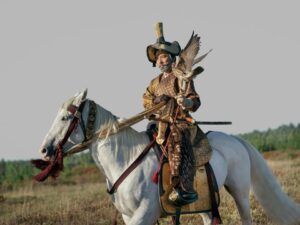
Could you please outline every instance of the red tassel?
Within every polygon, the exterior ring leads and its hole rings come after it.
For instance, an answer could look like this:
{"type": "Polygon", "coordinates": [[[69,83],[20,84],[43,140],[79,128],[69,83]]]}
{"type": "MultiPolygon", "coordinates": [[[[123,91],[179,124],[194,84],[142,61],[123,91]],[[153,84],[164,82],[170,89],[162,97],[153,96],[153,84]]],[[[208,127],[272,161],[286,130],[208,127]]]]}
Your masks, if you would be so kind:
{"type": "Polygon", "coordinates": [[[161,168],[161,165],[162,161],[161,163],[162,159],[163,155],[162,154],[160,161],[158,169],[155,171],[151,178],[152,182],[156,184],[158,184],[158,179],[161,168]]]}
{"type": "Polygon", "coordinates": [[[54,162],[51,162],[42,172],[35,176],[33,178],[37,181],[41,182],[47,179],[53,169],[54,165],[54,162]]]}
{"type": "Polygon", "coordinates": [[[154,173],[151,178],[153,183],[158,184],[158,179],[162,164],[164,156],[164,154],[162,154],[160,158],[159,165],[157,169],[154,173]]]}
{"type": "Polygon", "coordinates": [[[217,225],[222,223],[221,222],[219,218],[214,217],[212,223],[213,225],[217,225]]]}
{"type": "Polygon", "coordinates": [[[40,160],[31,160],[31,163],[35,165],[38,168],[42,170],[42,172],[32,178],[40,182],[44,181],[50,176],[54,178],[58,177],[61,170],[62,172],[63,168],[63,157],[62,150],[60,146],[58,146],[58,152],[57,156],[55,160],[51,162],[40,160]]]}
{"type": "Polygon", "coordinates": [[[152,176],[151,179],[153,183],[158,184],[158,182],[159,170],[156,170],[152,176]]]}
{"type": "Polygon", "coordinates": [[[43,170],[47,168],[50,163],[49,161],[45,161],[40,159],[35,159],[37,160],[31,160],[31,163],[37,168],[41,170],[43,170]]]}
{"type": "Polygon", "coordinates": [[[113,218],[112,219],[112,225],[117,225],[117,220],[118,212],[115,208],[115,213],[113,218]]]}

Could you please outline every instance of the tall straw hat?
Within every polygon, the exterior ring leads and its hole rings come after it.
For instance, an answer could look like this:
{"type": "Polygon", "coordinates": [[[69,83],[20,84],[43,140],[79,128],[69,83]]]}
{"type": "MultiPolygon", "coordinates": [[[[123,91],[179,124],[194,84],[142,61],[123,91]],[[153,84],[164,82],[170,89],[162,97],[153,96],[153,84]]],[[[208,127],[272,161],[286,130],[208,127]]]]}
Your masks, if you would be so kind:
{"type": "Polygon", "coordinates": [[[163,33],[163,24],[160,22],[155,25],[155,28],[157,39],[156,43],[149,45],[146,50],[147,52],[147,56],[149,61],[153,63],[153,66],[157,65],[156,64],[156,52],[159,50],[165,51],[173,56],[178,56],[181,50],[181,48],[178,42],[176,41],[172,42],[172,43],[165,41],[163,33]]]}

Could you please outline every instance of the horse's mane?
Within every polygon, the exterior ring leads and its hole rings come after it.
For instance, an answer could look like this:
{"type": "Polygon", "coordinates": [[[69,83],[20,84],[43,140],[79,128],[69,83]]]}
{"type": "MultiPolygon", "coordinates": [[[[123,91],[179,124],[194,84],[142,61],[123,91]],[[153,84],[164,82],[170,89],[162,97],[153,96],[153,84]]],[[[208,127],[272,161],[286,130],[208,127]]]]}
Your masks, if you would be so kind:
{"type": "MultiPolygon", "coordinates": [[[[99,113],[100,116],[98,116],[99,124],[100,125],[98,129],[100,130],[104,130],[104,128],[106,128],[110,131],[107,134],[107,138],[110,134],[110,132],[112,132],[117,129],[118,121],[117,117],[115,116],[109,111],[105,109],[101,106],[98,103],[97,105],[99,113]]],[[[63,103],[62,108],[66,108],[65,109],[74,102],[75,97],[71,97],[63,103]]],[[[87,101],[89,101],[88,99],[87,101]]]]}
{"type": "Polygon", "coordinates": [[[109,111],[98,105],[99,114],[98,114],[100,127],[99,128],[100,130],[107,129],[109,130],[105,138],[98,139],[99,144],[103,147],[107,147],[108,149],[110,145],[114,149],[115,157],[119,158],[123,158],[122,163],[130,163],[136,158],[138,153],[142,152],[145,147],[149,141],[149,140],[145,132],[139,132],[130,127],[126,128],[118,133],[110,135],[112,131],[113,133],[118,127],[118,123],[123,120],[114,115],[109,111]]]}

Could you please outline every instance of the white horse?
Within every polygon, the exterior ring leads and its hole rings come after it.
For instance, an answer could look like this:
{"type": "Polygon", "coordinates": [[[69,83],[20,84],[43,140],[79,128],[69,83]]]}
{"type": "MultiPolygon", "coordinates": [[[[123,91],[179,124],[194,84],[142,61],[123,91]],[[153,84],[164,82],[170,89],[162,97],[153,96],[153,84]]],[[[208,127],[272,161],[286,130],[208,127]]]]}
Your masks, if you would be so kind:
{"type": "MultiPolygon", "coordinates": [[[[267,215],[275,222],[282,225],[293,225],[300,224],[300,206],[294,202],[284,193],[264,160],[254,147],[237,137],[218,132],[212,132],[208,134],[209,143],[212,145],[213,153],[210,162],[216,177],[219,189],[224,185],[236,202],[241,219],[243,225],[251,225],[249,197],[250,185],[256,198],[263,207],[267,215]]],[[[161,212],[158,189],[156,184],[152,182],[151,176],[158,167],[158,161],[154,151],[150,151],[146,156],[143,161],[124,181],[116,192],[112,196],[113,203],[124,219],[125,224],[130,225],[153,225],[160,218],[161,212]]],[[[149,142],[149,138],[145,132],[138,132],[131,128],[126,128],[118,133],[95,141],[88,147],[96,164],[106,177],[108,188],[115,182],[126,168],[134,161],[149,142]]],[[[41,150],[44,160],[50,160],[55,153],[56,147],[67,131],[69,125],[72,118],[67,110],[70,104],[78,106],[84,101],[86,101],[82,114],[83,122],[87,123],[90,100],[86,99],[86,91],[84,91],[65,102],[59,110],[52,126],[45,138],[42,145],[41,150]]],[[[96,120],[95,124],[96,130],[106,128],[110,126],[113,130],[118,119],[112,113],[97,104],[96,120]]],[[[83,129],[81,126],[77,126],[64,146],[63,151],[66,152],[74,145],[80,143],[84,140],[83,129]]],[[[211,224],[211,213],[201,213],[205,225],[211,224]]]]}

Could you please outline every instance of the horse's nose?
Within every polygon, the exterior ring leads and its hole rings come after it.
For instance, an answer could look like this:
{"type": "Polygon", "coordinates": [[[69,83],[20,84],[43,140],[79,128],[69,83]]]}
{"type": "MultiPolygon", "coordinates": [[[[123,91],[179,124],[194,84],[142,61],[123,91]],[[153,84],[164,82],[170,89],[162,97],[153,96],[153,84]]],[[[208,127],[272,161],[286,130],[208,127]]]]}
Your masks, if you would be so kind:
{"type": "Polygon", "coordinates": [[[40,153],[44,158],[46,156],[48,152],[47,149],[48,148],[42,148],[40,149],[40,153]]]}
{"type": "Polygon", "coordinates": [[[45,155],[47,153],[47,149],[46,148],[42,148],[40,152],[41,152],[41,154],[45,155]]]}
{"type": "Polygon", "coordinates": [[[41,156],[42,154],[42,158],[46,159],[47,155],[48,157],[49,152],[47,148],[41,148],[40,151],[41,156]]]}
{"type": "Polygon", "coordinates": [[[42,144],[39,151],[41,155],[44,160],[48,160],[55,154],[55,150],[53,146],[54,145],[47,145],[43,144],[43,146],[42,144]]]}

